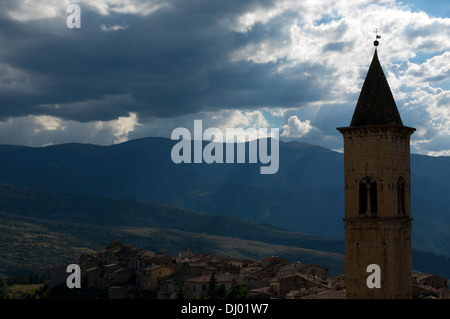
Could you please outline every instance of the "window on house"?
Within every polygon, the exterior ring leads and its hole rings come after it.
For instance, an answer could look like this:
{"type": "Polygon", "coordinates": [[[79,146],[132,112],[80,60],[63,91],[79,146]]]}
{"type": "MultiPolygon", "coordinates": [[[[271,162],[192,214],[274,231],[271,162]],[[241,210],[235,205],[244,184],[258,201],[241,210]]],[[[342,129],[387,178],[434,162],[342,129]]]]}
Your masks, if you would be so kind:
{"type": "Polygon", "coordinates": [[[377,214],[378,210],[378,203],[377,184],[375,180],[369,177],[365,177],[367,178],[363,178],[359,184],[359,214],[365,214],[367,213],[372,214],[377,214]]]}

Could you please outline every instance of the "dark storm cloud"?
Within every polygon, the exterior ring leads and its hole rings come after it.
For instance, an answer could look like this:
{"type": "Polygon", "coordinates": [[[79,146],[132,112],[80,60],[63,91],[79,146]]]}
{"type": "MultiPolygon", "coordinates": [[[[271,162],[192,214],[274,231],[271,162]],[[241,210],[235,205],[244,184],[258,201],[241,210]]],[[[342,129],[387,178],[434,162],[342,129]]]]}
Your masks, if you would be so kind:
{"type": "Polygon", "coordinates": [[[320,98],[321,91],[315,84],[314,78],[303,75],[306,71],[315,75],[325,70],[313,70],[313,66],[299,65],[281,74],[276,69],[285,62],[281,59],[273,63],[232,62],[231,55],[234,51],[252,42],[278,31],[275,19],[269,29],[257,23],[252,30],[243,34],[230,29],[239,15],[257,6],[271,6],[270,1],[174,1],[170,7],[163,8],[148,16],[112,13],[106,16],[82,7],[82,29],[66,29],[65,17],[17,22],[3,14],[0,19],[0,63],[9,67],[21,74],[17,81],[17,87],[2,89],[0,96],[0,114],[2,118],[24,115],[51,115],[83,122],[114,119],[132,112],[138,113],[140,121],[153,117],[172,117],[201,111],[228,108],[285,107],[300,106],[304,102],[320,98]],[[116,25],[124,26],[122,30],[104,32],[101,25],[109,26],[116,25]]]}

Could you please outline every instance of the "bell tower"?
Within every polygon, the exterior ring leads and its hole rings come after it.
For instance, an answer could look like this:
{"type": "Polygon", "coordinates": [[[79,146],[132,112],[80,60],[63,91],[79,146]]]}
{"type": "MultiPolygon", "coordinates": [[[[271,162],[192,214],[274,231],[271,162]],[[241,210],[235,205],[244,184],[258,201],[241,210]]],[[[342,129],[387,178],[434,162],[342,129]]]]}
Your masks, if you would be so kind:
{"type": "Polygon", "coordinates": [[[349,127],[338,128],[344,139],[345,215],[344,221],[345,233],[345,254],[346,298],[357,299],[412,298],[411,215],[410,186],[410,137],[416,129],[403,125],[398,109],[378,58],[377,48],[379,42],[375,41],[375,52],[364,83],[349,127]],[[372,264],[379,267],[379,284],[375,287],[368,282],[372,272],[368,270],[372,264]]]}

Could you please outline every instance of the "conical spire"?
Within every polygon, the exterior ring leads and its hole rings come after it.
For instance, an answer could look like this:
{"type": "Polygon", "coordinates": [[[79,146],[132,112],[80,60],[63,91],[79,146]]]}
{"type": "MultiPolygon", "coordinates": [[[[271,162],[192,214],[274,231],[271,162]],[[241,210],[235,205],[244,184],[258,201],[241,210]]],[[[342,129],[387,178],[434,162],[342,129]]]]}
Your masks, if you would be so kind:
{"type": "Polygon", "coordinates": [[[403,125],[394,99],[388,83],[378,58],[377,50],[375,47],[375,52],[359,97],[353,116],[350,127],[374,125],[403,125]]]}

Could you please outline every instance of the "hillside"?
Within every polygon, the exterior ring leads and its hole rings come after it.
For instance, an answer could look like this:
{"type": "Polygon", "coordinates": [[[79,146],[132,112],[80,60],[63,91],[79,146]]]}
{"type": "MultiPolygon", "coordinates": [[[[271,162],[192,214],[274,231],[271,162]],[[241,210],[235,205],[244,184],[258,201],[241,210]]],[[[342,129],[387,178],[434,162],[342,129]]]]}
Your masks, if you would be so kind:
{"type": "Polygon", "coordinates": [[[45,271],[47,266],[63,262],[71,262],[82,252],[91,252],[104,246],[116,238],[120,238],[130,243],[143,248],[175,255],[181,250],[190,248],[195,251],[250,258],[263,258],[274,255],[280,255],[295,261],[314,262],[332,267],[334,272],[343,272],[343,241],[298,233],[267,225],[252,223],[231,218],[204,214],[162,204],[141,201],[49,193],[7,184],[0,184],[0,249],[3,253],[0,257],[0,274],[9,274],[39,271],[45,271]]]}
{"type": "MultiPolygon", "coordinates": [[[[200,213],[157,203],[76,195],[49,193],[7,184],[0,184],[0,274],[7,275],[35,273],[45,273],[48,265],[74,262],[74,258],[84,252],[91,253],[102,248],[113,240],[119,238],[135,246],[168,254],[175,255],[181,250],[188,248],[198,252],[206,252],[218,255],[259,259],[275,255],[287,258],[293,262],[297,261],[313,263],[329,267],[331,276],[344,272],[344,241],[299,233],[271,226],[243,221],[231,218],[200,213]]],[[[438,274],[450,279],[450,257],[413,250],[413,265],[415,270],[438,274]]]]}
{"type": "MultiPolygon", "coordinates": [[[[229,217],[252,222],[268,224],[302,233],[341,239],[344,235],[343,221],[344,211],[343,172],[343,154],[317,146],[299,142],[280,142],[280,169],[275,175],[263,175],[259,173],[260,164],[175,164],[171,161],[170,152],[175,142],[164,138],[144,138],[110,146],[102,146],[83,144],[65,144],[39,148],[4,145],[0,145],[0,182],[25,186],[44,191],[72,194],[141,200],[157,202],[214,215],[229,217]]],[[[447,195],[450,191],[450,159],[446,157],[435,157],[411,155],[412,183],[412,218],[413,248],[443,254],[450,256],[450,199],[447,195]]]]}

